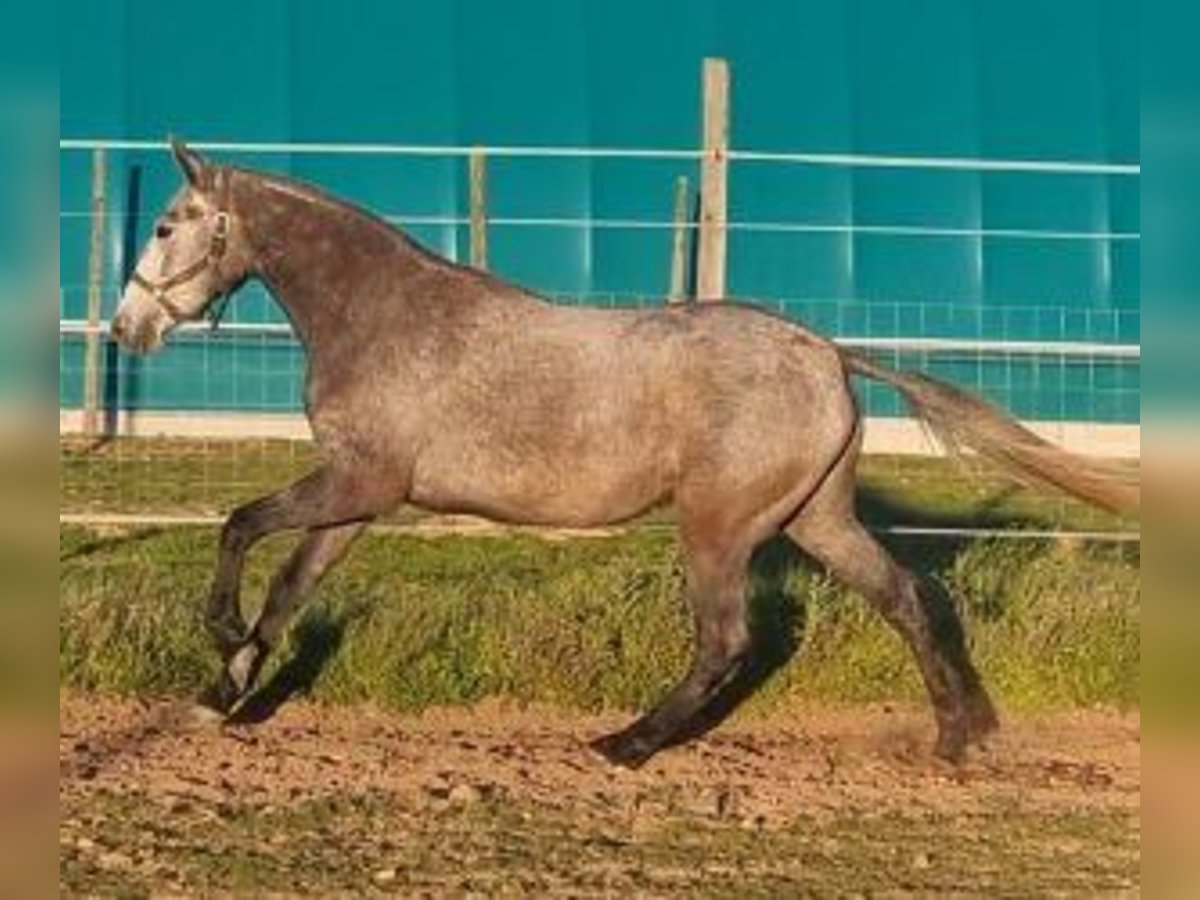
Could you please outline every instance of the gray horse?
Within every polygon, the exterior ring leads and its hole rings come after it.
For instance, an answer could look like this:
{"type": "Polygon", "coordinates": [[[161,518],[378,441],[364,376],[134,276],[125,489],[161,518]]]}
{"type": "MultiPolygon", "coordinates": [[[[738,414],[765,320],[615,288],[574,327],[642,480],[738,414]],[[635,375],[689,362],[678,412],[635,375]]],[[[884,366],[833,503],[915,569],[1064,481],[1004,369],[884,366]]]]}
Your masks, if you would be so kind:
{"type": "Polygon", "coordinates": [[[1012,470],[1111,508],[1135,505],[1138,493],[1098,465],[1043,442],[989,405],[946,384],[881,367],[791,322],[752,307],[725,302],[636,310],[604,310],[558,306],[489,274],[436,257],[385,221],[305,184],[272,175],[212,164],[177,142],[172,149],[187,182],[162,215],[127,287],[111,329],[116,341],[137,352],[155,351],[176,324],[202,318],[214,301],[251,277],[261,279],[284,309],[308,353],[306,411],[324,463],[300,482],[234,510],[223,528],[207,620],[227,665],[207,702],[226,714],[245,696],[298,605],[370,522],[407,502],[437,512],[472,513],[508,523],[579,527],[623,522],[668,501],[677,513],[696,648],[690,671],[653,710],[619,733],[600,738],[592,745],[610,761],[633,767],[684,735],[748,659],[747,568],[754,548],[781,530],[871,603],[911,647],[936,712],[938,754],[952,759],[995,726],[995,714],[975,675],[940,638],[912,575],[897,564],[856,519],[853,493],[863,425],[848,383],[852,373],[892,383],[948,446],[963,446],[1012,470]],[[304,531],[303,541],[272,581],[262,613],[251,628],[242,619],[239,594],[244,557],[256,540],[287,528],[304,531]]]}

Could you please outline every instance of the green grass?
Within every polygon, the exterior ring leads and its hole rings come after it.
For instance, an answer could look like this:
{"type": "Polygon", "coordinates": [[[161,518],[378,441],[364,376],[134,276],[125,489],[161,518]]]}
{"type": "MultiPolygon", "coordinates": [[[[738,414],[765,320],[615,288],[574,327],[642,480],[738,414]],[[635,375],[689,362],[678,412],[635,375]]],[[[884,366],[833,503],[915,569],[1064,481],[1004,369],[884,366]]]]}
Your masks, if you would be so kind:
{"type": "MultiPolygon", "coordinates": [[[[587,708],[642,707],[661,693],[686,666],[691,626],[679,599],[681,577],[673,533],[661,526],[670,513],[659,513],[615,536],[549,542],[527,535],[423,537],[390,533],[368,535],[320,592],[277,659],[299,654],[292,671],[321,699],[343,702],[372,701],[403,710],[470,701],[496,694],[587,708]]],[[[895,538],[892,547],[904,561],[951,592],[987,681],[1008,705],[1035,708],[1138,701],[1139,548],[1104,544],[1074,546],[1038,540],[994,541],[895,538]]],[[[60,531],[60,676],[65,686],[124,693],[192,691],[211,675],[214,663],[200,619],[215,553],[213,528],[97,530],[70,526],[60,531]]],[[[777,669],[754,702],[761,707],[792,698],[853,701],[916,696],[920,692],[907,653],[862,602],[806,568],[784,540],[756,557],[752,606],[768,669],[777,669]]],[[[119,439],[94,448],[72,439],[61,442],[61,509],[76,513],[218,513],[286,483],[315,465],[308,442],[139,440],[119,439]]],[[[943,459],[865,458],[859,472],[862,517],[875,524],[1108,529],[1136,526],[1055,496],[1015,489],[995,477],[974,478],[943,459]]],[[[270,540],[251,559],[244,597],[252,608],[291,543],[287,537],[270,540]]]]}
{"type": "MultiPolygon", "coordinates": [[[[680,599],[681,575],[674,535],[659,529],[634,529],[616,536],[554,541],[523,535],[421,537],[397,533],[368,533],[307,608],[275,662],[291,660],[288,677],[310,686],[313,697],[330,702],[369,702],[404,711],[498,695],[586,709],[641,708],[660,695],[687,666],[691,629],[680,599]]],[[[1098,704],[1130,706],[1138,702],[1140,588],[1138,550],[1132,546],[1001,540],[961,542],[894,540],[895,551],[953,595],[976,659],[995,695],[1010,709],[1065,708],[1098,704]]],[[[211,674],[215,663],[200,620],[215,551],[215,528],[103,531],[68,526],[60,531],[60,682],[71,688],[127,694],[170,694],[197,690],[211,674]]],[[[752,610],[766,668],[775,670],[749,706],[760,710],[793,700],[855,701],[918,697],[920,692],[914,667],[897,639],[863,603],[805,565],[782,540],[765,548],[755,559],[752,610]]],[[[272,539],[254,554],[247,571],[245,603],[253,608],[292,540],[272,539]]]]}

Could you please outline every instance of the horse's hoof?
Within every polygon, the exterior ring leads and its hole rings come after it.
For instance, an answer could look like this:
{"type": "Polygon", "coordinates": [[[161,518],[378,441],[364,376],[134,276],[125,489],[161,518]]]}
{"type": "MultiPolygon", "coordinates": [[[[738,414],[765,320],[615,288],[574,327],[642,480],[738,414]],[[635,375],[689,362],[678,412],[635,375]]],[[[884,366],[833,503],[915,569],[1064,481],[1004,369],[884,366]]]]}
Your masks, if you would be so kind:
{"type": "Polygon", "coordinates": [[[643,741],[625,732],[620,732],[600,737],[589,742],[588,747],[610,764],[633,770],[638,769],[655,753],[655,749],[643,741]]]}
{"type": "Polygon", "coordinates": [[[214,718],[226,720],[231,716],[240,702],[248,695],[256,680],[266,656],[266,652],[256,640],[242,643],[229,659],[218,680],[203,692],[197,700],[198,707],[209,710],[214,718]]]}
{"type": "Polygon", "coordinates": [[[191,704],[184,712],[183,724],[197,728],[208,729],[223,725],[227,718],[227,714],[214,708],[201,700],[191,704]]]}
{"type": "Polygon", "coordinates": [[[954,727],[941,727],[933,750],[934,756],[948,763],[956,765],[961,764],[965,758],[968,740],[967,730],[959,724],[954,727]]]}
{"type": "Polygon", "coordinates": [[[206,716],[212,721],[225,721],[244,694],[230,678],[228,672],[224,670],[217,680],[201,692],[194,705],[194,718],[206,716]]]}
{"type": "Polygon", "coordinates": [[[987,696],[978,696],[969,700],[967,708],[967,731],[969,743],[980,744],[991,734],[999,729],[999,720],[993,704],[987,696]]]}

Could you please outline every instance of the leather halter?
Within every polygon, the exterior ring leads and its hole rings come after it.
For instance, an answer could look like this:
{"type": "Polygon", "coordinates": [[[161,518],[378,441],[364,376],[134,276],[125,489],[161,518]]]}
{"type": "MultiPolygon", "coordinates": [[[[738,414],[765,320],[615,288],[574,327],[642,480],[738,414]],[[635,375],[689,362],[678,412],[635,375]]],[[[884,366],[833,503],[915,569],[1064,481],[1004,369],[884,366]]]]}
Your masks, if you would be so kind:
{"type": "Polygon", "coordinates": [[[227,251],[229,231],[228,192],[228,175],[222,178],[222,194],[215,216],[215,221],[207,253],[182,269],[162,279],[153,281],[142,276],[135,266],[129,280],[148,292],[151,296],[175,323],[200,320],[205,314],[205,308],[190,313],[182,309],[167,296],[167,292],[194,279],[209,269],[216,269],[227,251]]]}

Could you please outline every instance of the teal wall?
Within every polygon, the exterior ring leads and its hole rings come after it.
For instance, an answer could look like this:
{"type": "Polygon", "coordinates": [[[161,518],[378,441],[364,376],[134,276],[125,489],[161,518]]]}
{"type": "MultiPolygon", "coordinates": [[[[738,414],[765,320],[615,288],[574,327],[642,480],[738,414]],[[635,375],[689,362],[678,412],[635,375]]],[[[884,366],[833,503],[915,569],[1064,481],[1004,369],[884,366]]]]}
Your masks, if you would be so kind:
{"type": "MultiPolygon", "coordinates": [[[[699,136],[699,71],[703,56],[726,56],[733,72],[732,143],[736,149],[1133,163],[1139,162],[1139,10],[1133,0],[593,0],[543,0],[339,3],[212,0],[200,6],[146,0],[100,3],[71,0],[62,19],[61,128],[63,138],[160,139],[169,131],[193,140],[588,146],[694,150],[699,136]]],[[[773,305],[833,334],[1139,342],[1139,241],[741,230],[730,233],[729,292],[773,305]]],[[[735,222],[1137,234],[1140,230],[1138,176],[852,168],[741,161],[730,170],[730,218],[735,222]]],[[[490,235],[492,268],[519,282],[572,302],[655,303],[667,286],[670,237],[664,228],[494,226],[490,235]]],[[[106,383],[110,401],[147,408],[292,409],[299,404],[297,350],[276,338],[185,340],[151,362],[109,356],[106,383]]],[[[673,179],[697,173],[690,160],[493,159],[488,173],[492,216],[663,222],[670,217],[673,179]]],[[[982,390],[1025,417],[1136,421],[1140,366],[1135,362],[933,357],[908,360],[982,390]]],[[[397,216],[452,218],[466,215],[465,166],[460,158],[278,155],[237,155],[236,162],[287,172],[397,216]]],[[[126,248],[139,246],[177,178],[161,152],[119,152],[111,160],[107,313],[119,291],[126,248]]],[[[88,154],[60,151],[62,317],[82,318],[86,279],[88,154]]],[[[81,349],[78,339],[66,338],[60,353],[61,403],[79,405],[81,349]]],[[[466,254],[465,226],[424,224],[409,230],[450,257],[466,254]]],[[[249,288],[234,303],[240,322],[280,319],[262,290],[249,288]]],[[[895,399],[881,391],[869,395],[872,412],[896,412],[895,399]]]]}

